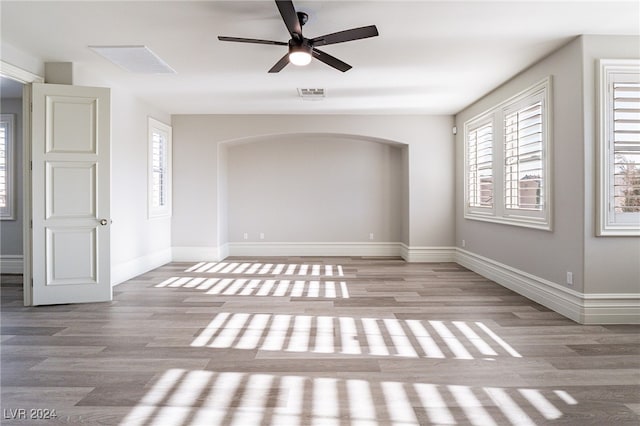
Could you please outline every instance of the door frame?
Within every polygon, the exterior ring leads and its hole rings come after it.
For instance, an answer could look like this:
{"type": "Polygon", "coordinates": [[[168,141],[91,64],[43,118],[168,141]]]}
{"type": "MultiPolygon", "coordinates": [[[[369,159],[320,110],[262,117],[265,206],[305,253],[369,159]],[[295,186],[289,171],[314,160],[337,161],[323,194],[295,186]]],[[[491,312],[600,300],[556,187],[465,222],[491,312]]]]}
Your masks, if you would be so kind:
{"type": "Polygon", "coordinates": [[[31,95],[32,83],[44,83],[43,77],[15,66],[0,59],[0,75],[17,81],[23,83],[22,110],[22,127],[23,163],[22,165],[23,171],[23,282],[24,306],[32,306],[32,230],[30,225],[32,216],[31,169],[31,95]]]}

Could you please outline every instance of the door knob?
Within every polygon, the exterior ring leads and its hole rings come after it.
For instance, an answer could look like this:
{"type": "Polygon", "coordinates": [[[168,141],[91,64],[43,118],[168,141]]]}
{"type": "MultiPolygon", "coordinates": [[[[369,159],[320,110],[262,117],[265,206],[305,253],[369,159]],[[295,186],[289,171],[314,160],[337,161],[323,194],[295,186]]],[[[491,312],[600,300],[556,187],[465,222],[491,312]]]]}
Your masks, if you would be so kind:
{"type": "Polygon", "coordinates": [[[100,225],[105,226],[109,223],[108,222],[107,219],[102,219],[99,221],[100,225]]]}

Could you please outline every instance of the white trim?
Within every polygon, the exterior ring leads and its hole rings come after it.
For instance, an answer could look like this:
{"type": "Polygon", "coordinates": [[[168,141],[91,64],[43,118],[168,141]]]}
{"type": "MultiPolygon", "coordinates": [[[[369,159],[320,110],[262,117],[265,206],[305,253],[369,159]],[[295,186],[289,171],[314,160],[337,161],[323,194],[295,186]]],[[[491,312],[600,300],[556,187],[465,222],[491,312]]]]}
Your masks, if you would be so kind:
{"type": "Polygon", "coordinates": [[[383,257],[394,256],[401,257],[410,263],[422,262],[426,263],[433,262],[454,262],[456,258],[456,247],[410,247],[403,243],[390,242],[384,243],[358,242],[280,242],[276,243],[258,242],[245,243],[241,242],[234,242],[215,247],[173,247],[173,261],[220,261],[229,256],[254,256],[258,257],[269,256],[375,256],[383,257]]]}
{"type": "Polygon", "coordinates": [[[583,299],[584,311],[582,324],[640,324],[640,294],[606,294],[584,294],[583,299]]]}
{"type": "Polygon", "coordinates": [[[617,222],[614,214],[610,205],[612,197],[610,177],[612,172],[610,157],[613,143],[609,137],[611,133],[611,120],[609,116],[610,96],[609,90],[613,74],[623,74],[627,73],[637,75],[640,71],[640,60],[634,59],[602,59],[597,62],[597,70],[596,68],[598,86],[596,91],[597,119],[598,126],[597,137],[597,165],[596,236],[640,236],[640,225],[638,221],[639,213],[627,213],[631,219],[627,222],[617,222]]]}
{"type": "Polygon", "coordinates": [[[229,243],[229,255],[234,256],[400,256],[400,243],[345,242],[347,243],[335,242],[322,243],[316,242],[279,242],[275,243],[257,242],[248,243],[238,242],[233,243],[229,243]]]}
{"type": "Polygon", "coordinates": [[[456,247],[410,247],[403,243],[400,243],[400,256],[409,263],[429,263],[452,262],[456,261],[456,247]]]}
{"type": "Polygon", "coordinates": [[[172,261],[172,248],[168,248],[118,264],[112,265],[111,274],[111,281],[112,287],[130,279],[166,264],[172,261]]]}
{"type": "Polygon", "coordinates": [[[7,274],[23,274],[23,255],[0,255],[0,273],[7,274]]]}
{"type": "Polygon", "coordinates": [[[218,247],[218,254],[219,260],[222,260],[226,258],[230,255],[229,252],[229,245],[230,244],[226,243],[218,247]]]}
{"type": "Polygon", "coordinates": [[[208,247],[191,247],[185,246],[172,248],[172,253],[173,261],[178,262],[187,262],[210,261],[219,261],[229,256],[227,243],[223,245],[219,247],[212,246],[208,247]]]}
{"type": "Polygon", "coordinates": [[[462,249],[458,248],[456,258],[457,263],[511,290],[551,309],[581,324],[640,324],[640,294],[584,294],[493,260],[462,249]]]}
{"type": "Polygon", "coordinates": [[[0,75],[22,82],[23,84],[34,83],[44,83],[44,78],[40,76],[23,69],[10,64],[1,60],[0,61],[0,75]]]}

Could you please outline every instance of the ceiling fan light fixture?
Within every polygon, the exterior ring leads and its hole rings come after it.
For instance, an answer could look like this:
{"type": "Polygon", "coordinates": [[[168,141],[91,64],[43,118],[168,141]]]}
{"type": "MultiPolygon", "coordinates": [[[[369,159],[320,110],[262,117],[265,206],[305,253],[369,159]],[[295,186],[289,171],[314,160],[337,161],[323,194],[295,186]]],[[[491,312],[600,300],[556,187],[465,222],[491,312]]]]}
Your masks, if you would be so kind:
{"type": "Polygon", "coordinates": [[[275,0],[276,5],[291,38],[287,43],[279,41],[225,36],[217,36],[220,41],[286,46],[288,43],[288,52],[283,56],[269,69],[267,73],[277,73],[281,71],[290,63],[297,66],[305,66],[315,59],[341,72],[345,72],[352,68],[350,65],[316,48],[318,46],[322,46],[379,36],[378,30],[375,25],[353,28],[309,39],[303,36],[302,29],[308,18],[308,14],[296,10],[291,0],[275,0]]]}
{"type": "Polygon", "coordinates": [[[308,43],[303,43],[299,45],[294,45],[290,44],[289,49],[289,62],[294,65],[299,66],[306,66],[311,62],[312,58],[312,48],[308,43]]]}

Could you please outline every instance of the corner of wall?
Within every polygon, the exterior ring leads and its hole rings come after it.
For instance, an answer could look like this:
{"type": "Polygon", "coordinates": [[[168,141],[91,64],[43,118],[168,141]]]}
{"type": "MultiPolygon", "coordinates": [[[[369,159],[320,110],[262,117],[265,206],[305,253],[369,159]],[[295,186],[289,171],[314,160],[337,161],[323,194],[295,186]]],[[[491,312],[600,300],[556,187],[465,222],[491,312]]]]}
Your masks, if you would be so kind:
{"type": "Polygon", "coordinates": [[[628,294],[586,294],[572,290],[552,282],[526,272],[462,249],[458,249],[456,255],[456,262],[461,265],[489,279],[576,322],[583,324],[640,324],[640,293],[628,294]]]}
{"type": "Polygon", "coordinates": [[[113,287],[124,282],[130,279],[166,264],[172,261],[172,252],[171,247],[163,250],[158,251],[121,263],[112,265],[111,274],[111,281],[113,287]]]}

